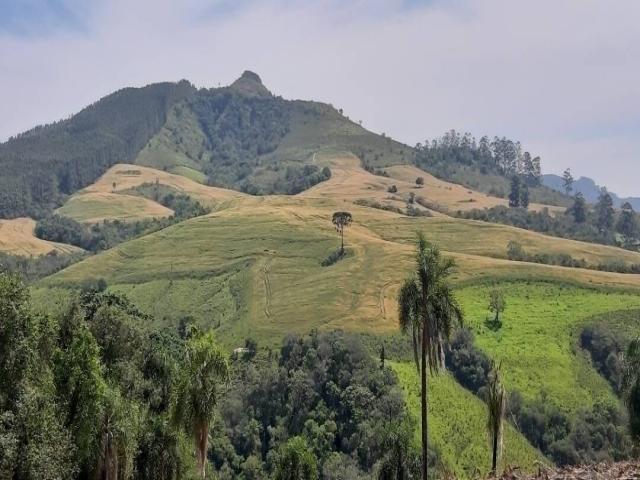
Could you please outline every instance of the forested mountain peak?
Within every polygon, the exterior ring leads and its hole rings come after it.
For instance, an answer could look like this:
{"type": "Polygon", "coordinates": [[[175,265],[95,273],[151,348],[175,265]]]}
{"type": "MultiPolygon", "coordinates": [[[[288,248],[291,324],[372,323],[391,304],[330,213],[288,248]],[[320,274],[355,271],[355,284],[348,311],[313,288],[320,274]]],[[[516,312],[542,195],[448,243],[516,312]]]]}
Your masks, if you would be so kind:
{"type": "Polygon", "coordinates": [[[272,95],[270,91],[264,86],[259,75],[246,69],[241,76],[230,85],[230,88],[244,95],[259,97],[267,97],[272,95]]]}

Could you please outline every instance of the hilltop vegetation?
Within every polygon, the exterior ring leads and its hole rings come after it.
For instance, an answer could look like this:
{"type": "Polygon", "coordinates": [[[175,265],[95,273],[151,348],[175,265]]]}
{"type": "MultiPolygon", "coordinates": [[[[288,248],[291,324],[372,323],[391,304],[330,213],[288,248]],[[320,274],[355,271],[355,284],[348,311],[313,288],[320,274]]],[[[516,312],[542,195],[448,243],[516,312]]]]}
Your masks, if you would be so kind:
{"type": "Polygon", "coordinates": [[[167,83],[151,85],[140,89],[126,88],[106,97],[68,119],[49,125],[37,127],[0,145],[0,164],[2,171],[0,178],[0,218],[12,218],[22,216],[41,217],[59,205],[66,196],[92,183],[113,164],[133,159],[149,140],[164,124],[167,113],[173,105],[192,93],[193,88],[187,81],[175,84],[167,83]]]}

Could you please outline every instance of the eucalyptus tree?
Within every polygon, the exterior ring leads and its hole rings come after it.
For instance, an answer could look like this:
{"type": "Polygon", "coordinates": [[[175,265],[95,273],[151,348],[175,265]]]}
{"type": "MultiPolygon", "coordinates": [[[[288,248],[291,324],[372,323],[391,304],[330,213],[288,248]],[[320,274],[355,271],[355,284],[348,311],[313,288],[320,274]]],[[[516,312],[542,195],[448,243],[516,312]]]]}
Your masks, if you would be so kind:
{"type": "Polygon", "coordinates": [[[427,243],[424,237],[421,233],[418,237],[415,271],[413,275],[405,281],[400,290],[398,298],[399,323],[402,331],[410,334],[412,338],[414,359],[421,378],[422,474],[422,479],[426,480],[428,471],[428,423],[427,406],[428,379],[427,368],[433,374],[437,374],[444,366],[444,345],[449,339],[454,326],[462,321],[462,311],[448,281],[455,265],[451,258],[443,257],[438,248],[427,243]]]}
{"type": "Polygon", "coordinates": [[[202,478],[206,478],[206,457],[208,449],[209,428],[214,416],[216,406],[218,402],[222,385],[229,380],[229,366],[225,355],[215,342],[212,332],[193,337],[188,341],[185,363],[183,371],[184,375],[179,384],[174,413],[174,422],[186,428],[193,437],[197,454],[197,462],[199,474],[202,478]]]}

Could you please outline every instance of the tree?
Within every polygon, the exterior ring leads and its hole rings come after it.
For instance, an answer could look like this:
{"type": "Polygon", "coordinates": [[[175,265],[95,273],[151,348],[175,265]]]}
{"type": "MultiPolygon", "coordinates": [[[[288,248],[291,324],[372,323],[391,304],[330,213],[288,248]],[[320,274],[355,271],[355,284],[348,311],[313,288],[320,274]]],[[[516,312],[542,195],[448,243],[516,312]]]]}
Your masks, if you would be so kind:
{"type": "Polygon", "coordinates": [[[213,333],[209,333],[191,338],[187,345],[187,351],[183,377],[179,386],[174,413],[174,422],[185,427],[193,436],[197,453],[197,461],[199,473],[202,478],[206,478],[206,458],[208,446],[209,427],[213,419],[215,410],[219,397],[219,391],[221,384],[226,383],[229,377],[229,367],[225,356],[214,340],[213,333]]]}
{"type": "Polygon", "coordinates": [[[504,417],[506,410],[506,393],[500,379],[500,367],[494,367],[489,375],[487,397],[486,399],[488,408],[487,429],[488,429],[492,445],[492,472],[497,475],[497,467],[502,447],[503,425],[504,417]]]}
{"type": "Polygon", "coordinates": [[[332,223],[335,227],[337,232],[339,232],[341,236],[341,246],[340,253],[343,254],[344,252],[344,229],[350,226],[352,222],[352,217],[351,213],[342,211],[343,212],[334,212],[332,219],[332,223]]]}
{"type": "Polygon", "coordinates": [[[292,438],[280,449],[277,460],[274,478],[276,480],[316,480],[318,476],[317,461],[304,438],[298,436],[292,438]]]}
{"type": "Polygon", "coordinates": [[[416,258],[416,269],[414,275],[406,280],[402,286],[398,298],[398,304],[400,329],[405,333],[410,332],[412,338],[414,359],[421,378],[422,460],[422,479],[426,480],[428,471],[427,367],[435,375],[444,365],[444,344],[449,338],[455,323],[461,323],[462,311],[448,283],[448,278],[451,274],[455,265],[451,258],[442,257],[438,248],[427,244],[423,235],[419,235],[416,258]]]}
{"type": "Polygon", "coordinates": [[[586,201],[582,193],[578,192],[575,196],[573,205],[567,209],[566,213],[572,215],[576,223],[582,223],[586,222],[587,216],[587,208],[586,201]]]}
{"type": "Polygon", "coordinates": [[[564,171],[563,176],[563,186],[567,195],[571,195],[571,194],[573,190],[574,179],[571,172],[570,168],[568,168],[564,171]]]}
{"type": "Polygon", "coordinates": [[[613,199],[606,189],[603,188],[596,204],[597,226],[602,234],[610,231],[613,228],[615,220],[615,211],[613,205],[613,199]]]}
{"type": "Polygon", "coordinates": [[[630,432],[635,442],[640,443],[640,337],[630,342],[624,355],[623,360],[622,393],[629,415],[629,422],[630,432]]]}
{"type": "Polygon", "coordinates": [[[397,193],[398,190],[396,185],[395,184],[388,187],[387,191],[390,193],[397,193]]]}
{"type": "Polygon", "coordinates": [[[504,312],[506,307],[506,303],[503,292],[497,289],[495,289],[490,292],[489,310],[496,314],[494,319],[495,323],[499,323],[499,315],[504,312]]]}
{"type": "Polygon", "coordinates": [[[423,186],[424,184],[424,178],[422,177],[417,177],[415,182],[417,186],[423,186]]]}
{"type": "Polygon", "coordinates": [[[635,212],[632,205],[628,202],[627,202],[622,205],[620,215],[617,226],[617,231],[624,236],[629,239],[635,238],[638,233],[638,223],[635,212]]]}
{"type": "Polygon", "coordinates": [[[509,201],[509,207],[516,208],[520,207],[521,203],[521,193],[522,183],[520,178],[516,174],[512,178],[510,190],[509,201]]]}
{"type": "Polygon", "coordinates": [[[520,207],[527,209],[528,209],[530,202],[529,188],[527,184],[522,182],[520,192],[520,207]]]}
{"type": "Polygon", "coordinates": [[[407,201],[408,205],[413,205],[415,201],[415,193],[410,191],[409,196],[407,201]]]}

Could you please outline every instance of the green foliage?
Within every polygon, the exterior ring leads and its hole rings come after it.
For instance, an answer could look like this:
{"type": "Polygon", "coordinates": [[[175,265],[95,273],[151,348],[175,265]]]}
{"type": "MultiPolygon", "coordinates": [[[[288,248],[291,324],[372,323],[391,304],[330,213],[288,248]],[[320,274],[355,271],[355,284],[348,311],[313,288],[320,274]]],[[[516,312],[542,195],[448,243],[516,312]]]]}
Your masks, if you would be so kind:
{"type": "MultiPolygon", "coordinates": [[[[213,462],[219,472],[227,472],[222,478],[237,478],[251,464],[253,472],[260,472],[257,478],[265,478],[277,470],[281,452],[288,449],[287,440],[300,436],[323,475],[351,472],[349,478],[370,478],[388,459],[392,442],[404,449],[412,445],[413,427],[405,407],[396,377],[389,368],[382,369],[356,337],[339,332],[321,333],[314,332],[304,337],[289,336],[283,342],[278,355],[270,351],[249,362],[240,360],[234,364],[233,386],[222,401],[220,425],[213,426],[213,462]],[[398,433],[392,438],[386,434],[391,431],[398,433]]],[[[412,447],[407,454],[407,463],[415,451],[412,447]]]]}
{"type": "Polygon", "coordinates": [[[557,254],[549,253],[528,254],[518,242],[510,241],[507,247],[507,259],[515,261],[520,261],[550,265],[556,265],[573,268],[584,268],[593,270],[614,272],[621,273],[640,273],[640,264],[632,264],[630,265],[620,261],[615,261],[603,263],[596,265],[589,264],[583,259],[576,259],[568,254],[561,253],[557,254]]]}
{"type": "Polygon", "coordinates": [[[34,257],[27,257],[20,255],[13,255],[0,252],[0,272],[14,273],[21,277],[26,282],[33,282],[57,272],[76,262],[80,261],[85,255],[82,253],[71,253],[67,254],[58,252],[54,250],[47,254],[34,257]]]}
{"type": "Polygon", "coordinates": [[[317,462],[303,437],[293,437],[279,450],[274,477],[275,480],[318,480],[317,462]]]}
{"type": "Polygon", "coordinates": [[[39,238],[50,241],[71,244],[92,252],[96,252],[108,249],[122,242],[160,230],[183,220],[207,214],[211,211],[187,195],[171,192],[161,192],[157,186],[152,184],[145,184],[136,189],[141,195],[153,197],[158,202],[174,211],[174,215],[168,218],[156,218],[141,220],[134,222],[126,222],[117,220],[109,221],[109,220],[89,226],[80,223],[68,217],[57,215],[48,216],[38,221],[36,226],[35,235],[39,238]]]}
{"type": "Polygon", "coordinates": [[[630,419],[630,431],[633,438],[636,443],[640,442],[640,337],[631,341],[625,352],[623,366],[622,391],[629,415],[630,419]]]}
{"type": "Polygon", "coordinates": [[[206,458],[208,447],[209,428],[214,416],[216,406],[219,400],[221,386],[228,381],[229,373],[229,367],[225,355],[216,344],[213,334],[209,333],[194,336],[187,342],[186,361],[178,387],[174,413],[174,420],[177,425],[182,425],[193,437],[197,455],[198,468],[204,478],[206,470],[206,458]]]}
{"type": "MultiPolygon", "coordinates": [[[[579,195],[575,197],[574,205],[566,210],[566,215],[552,214],[546,209],[539,211],[528,211],[524,209],[507,208],[502,206],[493,207],[488,209],[475,209],[463,212],[459,211],[454,214],[460,218],[479,220],[486,222],[510,225],[558,237],[567,238],[589,242],[633,248],[633,237],[627,237],[625,242],[620,242],[616,236],[613,227],[616,218],[615,212],[604,209],[608,219],[604,227],[599,219],[600,215],[597,210],[592,212],[588,208],[584,199],[579,195]]],[[[637,218],[636,213],[628,211],[618,214],[618,222],[628,223],[637,218]]]]}
{"type": "MultiPolygon", "coordinates": [[[[551,204],[564,204],[568,201],[564,196],[541,185],[541,161],[539,157],[534,157],[528,152],[523,152],[521,144],[508,139],[495,137],[491,140],[485,136],[478,140],[468,133],[461,134],[452,129],[439,138],[416,145],[414,162],[420,167],[440,178],[486,192],[506,192],[509,188],[509,184],[515,176],[530,195],[532,201],[551,204]]],[[[517,202],[519,207],[522,198],[518,189],[517,202]]]]}

